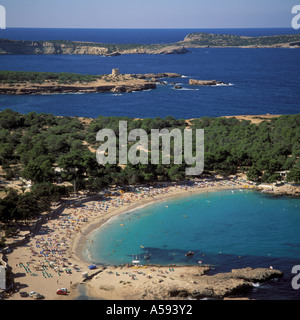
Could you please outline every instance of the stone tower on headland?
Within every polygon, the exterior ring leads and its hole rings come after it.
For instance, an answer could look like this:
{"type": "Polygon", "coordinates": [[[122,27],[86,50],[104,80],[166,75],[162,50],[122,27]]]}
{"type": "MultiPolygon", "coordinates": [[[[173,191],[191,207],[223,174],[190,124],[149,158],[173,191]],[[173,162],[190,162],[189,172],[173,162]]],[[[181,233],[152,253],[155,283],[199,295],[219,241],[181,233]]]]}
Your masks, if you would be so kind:
{"type": "Polygon", "coordinates": [[[118,68],[114,68],[113,70],[112,68],[112,76],[116,76],[120,75],[120,72],[118,68]]]}

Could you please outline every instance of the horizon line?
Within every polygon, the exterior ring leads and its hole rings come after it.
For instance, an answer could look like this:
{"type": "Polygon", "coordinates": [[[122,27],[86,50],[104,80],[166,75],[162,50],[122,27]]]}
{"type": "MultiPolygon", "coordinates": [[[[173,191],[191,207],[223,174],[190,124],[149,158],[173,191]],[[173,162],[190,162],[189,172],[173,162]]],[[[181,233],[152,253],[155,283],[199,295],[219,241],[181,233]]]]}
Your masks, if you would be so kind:
{"type": "Polygon", "coordinates": [[[288,26],[282,27],[284,26],[278,26],[276,27],[186,27],[182,28],[178,27],[160,28],[154,27],[148,27],[144,28],[140,27],[100,27],[49,27],[8,27],[7,28],[2,30],[13,29],[97,29],[116,29],[121,30],[119,29],[130,30],[174,30],[178,29],[182,30],[189,29],[290,29],[294,30],[291,26],[287,27],[288,26]]]}

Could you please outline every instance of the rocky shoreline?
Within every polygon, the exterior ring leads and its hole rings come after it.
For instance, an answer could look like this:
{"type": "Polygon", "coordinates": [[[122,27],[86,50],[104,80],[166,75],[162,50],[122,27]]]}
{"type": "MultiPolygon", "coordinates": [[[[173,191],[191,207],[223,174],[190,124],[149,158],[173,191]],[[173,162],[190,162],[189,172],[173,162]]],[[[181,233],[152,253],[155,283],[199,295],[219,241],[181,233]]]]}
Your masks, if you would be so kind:
{"type": "Polygon", "coordinates": [[[95,276],[89,279],[86,283],[89,296],[97,298],[114,299],[118,300],[122,299],[129,300],[176,300],[195,299],[197,300],[206,298],[215,299],[223,299],[227,297],[242,297],[260,284],[284,276],[281,271],[270,268],[251,268],[233,269],[229,272],[210,275],[205,274],[211,269],[207,266],[142,266],[138,267],[126,266],[115,267],[111,266],[100,269],[95,276]]]}
{"type": "Polygon", "coordinates": [[[299,185],[285,184],[279,185],[277,186],[273,184],[262,184],[258,186],[257,185],[257,190],[264,193],[268,193],[273,194],[279,196],[285,196],[300,197],[300,187],[299,185]]]}

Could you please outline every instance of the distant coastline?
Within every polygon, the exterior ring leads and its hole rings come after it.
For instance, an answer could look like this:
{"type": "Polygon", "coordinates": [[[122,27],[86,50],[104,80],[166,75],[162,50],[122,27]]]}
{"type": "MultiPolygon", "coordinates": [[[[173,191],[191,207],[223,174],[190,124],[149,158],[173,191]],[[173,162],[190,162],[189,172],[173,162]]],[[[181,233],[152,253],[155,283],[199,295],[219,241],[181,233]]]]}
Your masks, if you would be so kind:
{"type": "Polygon", "coordinates": [[[252,48],[300,48],[300,34],[288,35],[277,35],[271,36],[249,37],[235,35],[206,33],[202,32],[195,32],[187,35],[183,41],[165,44],[114,44],[90,42],[78,41],[56,40],[42,41],[30,41],[18,40],[0,39],[0,54],[61,54],[78,55],[86,54],[84,55],[117,56],[123,54],[183,54],[188,52],[187,48],[216,47],[229,47],[252,48]]]}

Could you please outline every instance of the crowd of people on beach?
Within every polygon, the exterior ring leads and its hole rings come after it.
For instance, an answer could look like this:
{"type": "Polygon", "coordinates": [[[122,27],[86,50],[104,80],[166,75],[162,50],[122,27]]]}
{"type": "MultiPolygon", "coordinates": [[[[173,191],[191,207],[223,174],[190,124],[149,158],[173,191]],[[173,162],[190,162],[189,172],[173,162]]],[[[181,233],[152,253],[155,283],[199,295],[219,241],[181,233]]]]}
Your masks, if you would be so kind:
{"type": "MultiPolygon", "coordinates": [[[[23,261],[21,258],[15,268],[24,268],[26,275],[37,276],[41,276],[45,278],[61,277],[63,273],[69,276],[71,281],[73,272],[79,272],[83,273],[83,270],[78,265],[71,262],[72,252],[72,241],[75,235],[82,232],[82,228],[90,221],[105,217],[111,210],[125,206],[129,204],[134,204],[144,199],[150,199],[177,191],[191,191],[197,189],[208,189],[211,187],[224,187],[229,188],[234,187],[247,188],[251,186],[247,181],[240,179],[232,179],[228,180],[202,180],[197,182],[181,184],[167,185],[159,187],[132,187],[125,192],[122,188],[106,190],[100,195],[98,200],[86,202],[82,200],[74,200],[68,203],[67,207],[61,213],[49,217],[47,223],[43,225],[37,234],[30,241],[27,248],[29,252],[27,259],[23,261]]],[[[53,213],[58,209],[56,208],[53,213]]]]}

